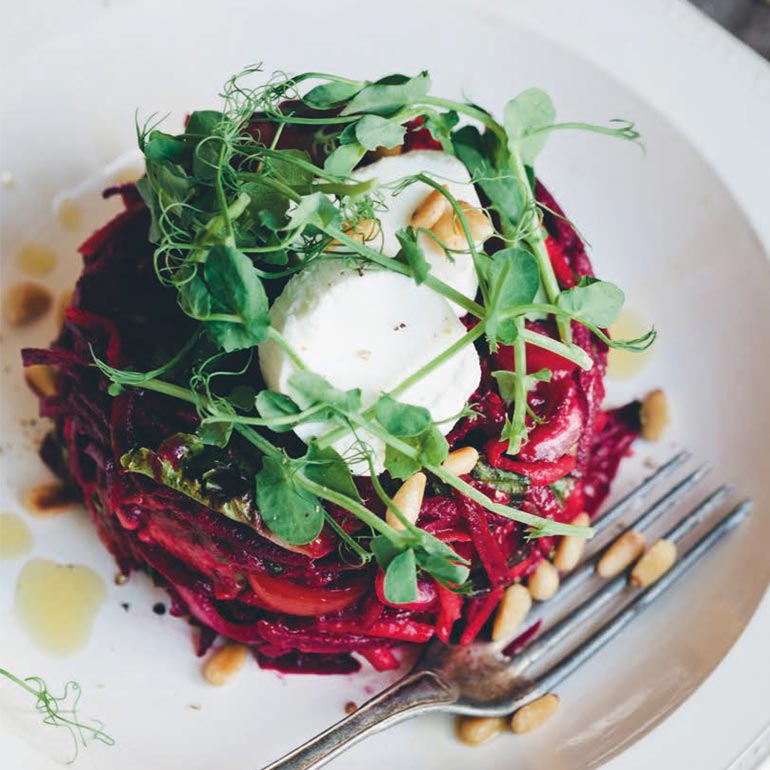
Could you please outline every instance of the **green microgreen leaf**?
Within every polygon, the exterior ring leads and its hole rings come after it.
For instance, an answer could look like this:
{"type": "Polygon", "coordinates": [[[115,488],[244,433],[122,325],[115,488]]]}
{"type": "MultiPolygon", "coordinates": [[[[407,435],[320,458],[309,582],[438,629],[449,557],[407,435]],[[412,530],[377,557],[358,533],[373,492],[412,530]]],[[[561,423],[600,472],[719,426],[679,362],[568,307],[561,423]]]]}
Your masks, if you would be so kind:
{"type": "Polygon", "coordinates": [[[624,293],[614,284],[589,277],[584,277],[578,286],[560,293],[557,302],[557,306],[562,309],[573,313],[583,321],[601,328],[606,328],[612,325],[616,320],[625,300],[624,293]]]}
{"type": "Polygon", "coordinates": [[[500,315],[518,305],[530,304],[536,295],[540,286],[540,271],[536,260],[526,249],[519,247],[511,247],[497,252],[485,266],[484,275],[487,285],[488,302],[487,307],[486,330],[487,336],[494,349],[497,340],[510,345],[517,335],[516,321],[512,319],[506,320],[501,319],[500,315]]]}
{"type": "Polygon", "coordinates": [[[407,436],[400,439],[418,453],[415,459],[391,446],[387,446],[384,463],[385,467],[394,478],[405,480],[418,471],[425,465],[440,465],[446,458],[449,448],[445,437],[436,426],[432,425],[416,436],[407,436]]]}
{"type": "Polygon", "coordinates": [[[427,95],[431,86],[431,80],[427,72],[423,72],[411,78],[400,75],[393,75],[380,80],[363,88],[346,106],[341,112],[343,116],[361,113],[367,113],[375,115],[389,115],[395,112],[427,95]]]}
{"type": "Polygon", "coordinates": [[[396,231],[396,237],[401,247],[395,258],[410,267],[412,271],[412,276],[418,285],[424,282],[430,271],[430,266],[417,239],[417,232],[411,225],[405,228],[401,228],[396,231]]]}
{"type": "Polygon", "coordinates": [[[362,159],[366,152],[366,148],[357,142],[341,145],[328,155],[324,163],[324,170],[331,174],[343,176],[349,175],[362,159]]]}
{"type": "Polygon", "coordinates": [[[334,225],[338,225],[340,220],[340,213],[336,206],[322,193],[318,192],[304,197],[291,213],[289,218],[291,227],[295,229],[311,225],[321,229],[334,225]]]}
{"type": "Polygon", "coordinates": [[[311,542],[319,535],[324,523],[324,511],[319,499],[301,486],[297,480],[297,474],[301,468],[301,464],[286,458],[279,460],[265,456],[262,469],[256,476],[256,502],[263,521],[272,532],[287,543],[294,545],[302,545],[311,542]]]}
{"type": "Polygon", "coordinates": [[[379,116],[369,114],[361,118],[355,125],[355,135],[359,144],[368,150],[375,150],[379,147],[393,148],[402,144],[407,129],[400,124],[379,116]]]}
{"type": "Polygon", "coordinates": [[[412,549],[404,551],[391,560],[386,570],[383,589],[385,597],[388,601],[397,604],[408,604],[416,601],[418,597],[417,575],[415,553],[412,549]]]}
{"type": "Polygon", "coordinates": [[[338,492],[349,498],[360,501],[360,495],[355,485],[348,465],[339,453],[331,447],[320,448],[312,442],[305,457],[306,464],[304,468],[305,476],[315,482],[338,492]]]}
{"type": "Polygon", "coordinates": [[[346,391],[335,388],[322,376],[306,370],[297,370],[288,377],[287,389],[292,398],[304,409],[317,404],[326,404],[344,413],[360,411],[361,407],[361,389],[353,389],[346,391]]]}
{"type": "MultiPolygon", "coordinates": [[[[290,397],[283,394],[267,390],[262,390],[256,397],[256,407],[257,411],[261,417],[267,420],[295,415],[299,414],[300,408],[290,397]]],[[[284,432],[292,429],[292,425],[281,425],[270,428],[276,432],[284,432]]]]}
{"type": "Polygon", "coordinates": [[[219,420],[204,419],[198,427],[197,433],[201,440],[205,444],[223,448],[228,445],[233,429],[233,423],[219,420]]]}
{"type": "Polygon", "coordinates": [[[331,81],[317,86],[306,93],[303,98],[304,103],[316,109],[327,109],[335,107],[351,99],[366,85],[365,81],[346,82],[344,81],[331,81]]]}
{"type": "Polygon", "coordinates": [[[412,437],[423,433],[429,428],[432,422],[430,413],[426,408],[401,403],[388,396],[382,396],[375,404],[375,416],[379,423],[394,436],[405,437],[412,437]]]}
{"type": "Polygon", "coordinates": [[[212,316],[221,314],[232,316],[232,320],[208,320],[207,330],[212,339],[227,352],[255,346],[266,340],[270,323],[267,297],[259,275],[250,259],[241,252],[231,247],[217,245],[208,253],[204,268],[204,277],[212,298],[211,308],[212,316]]]}
{"type": "Polygon", "coordinates": [[[534,133],[539,130],[554,123],[556,116],[555,108],[549,96],[540,89],[532,88],[523,92],[506,104],[504,111],[504,126],[510,142],[515,151],[519,153],[524,164],[531,166],[537,156],[544,147],[547,133],[534,133]]]}

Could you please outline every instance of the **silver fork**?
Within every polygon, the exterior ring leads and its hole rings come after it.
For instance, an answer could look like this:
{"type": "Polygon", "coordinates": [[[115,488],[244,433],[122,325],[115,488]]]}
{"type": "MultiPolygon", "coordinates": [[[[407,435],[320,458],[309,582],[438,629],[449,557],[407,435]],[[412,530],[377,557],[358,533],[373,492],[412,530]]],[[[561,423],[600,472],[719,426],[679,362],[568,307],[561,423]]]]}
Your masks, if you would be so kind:
{"type": "MultiPolygon", "coordinates": [[[[466,716],[504,717],[551,691],[620,632],[627,624],[686,572],[707,551],[745,518],[751,508],[751,501],[746,499],[709,526],[699,539],[680,555],[675,565],[657,581],[642,589],[628,589],[627,573],[605,581],[598,590],[563,617],[544,629],[523,650],[508,657],[502,643],[477,643],[465,646],[447,645],[435,640],[428,646],[412,671],[349,715],[263,770],[308,770],[322,766],[364,738],[421,713],[438,710],[466,716]],[[586,638],[560,654],[557,648],[586,629],[587,622],[603,611],[600,625],[586,638]],[[607,608],[611,601],[626,591],[630,597],[617,609],[607,608]],[[533,674],[529,673],[538,661],[545,661],[545,671],[533,674]]],[[[691,456],[685,451],[678,453],[610,509],[596,523],[597,529],[605,532],[643,501],[647,493],[683,465],[691,456]]],[[[622,530],[646,528],[672,508],[701,481],[710,468],[705,465],[681,480],[622,530]]],[[[663,537],[677,544],[721,506],[731,489],[728,484],[717,488],[681,518],[663,537]]],[[[593,575],[604,548],[587,558],[562,581],[559,597],[580,587],[593,575]]]]}

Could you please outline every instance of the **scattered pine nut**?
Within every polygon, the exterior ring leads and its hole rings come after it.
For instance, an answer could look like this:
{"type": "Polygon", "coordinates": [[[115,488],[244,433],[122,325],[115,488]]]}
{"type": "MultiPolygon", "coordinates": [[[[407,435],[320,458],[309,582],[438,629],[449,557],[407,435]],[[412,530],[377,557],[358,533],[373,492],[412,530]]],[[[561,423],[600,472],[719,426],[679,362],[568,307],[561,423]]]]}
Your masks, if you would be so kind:
{"type": "MultiPolygon", "coordinates": [[[[553,561],[555,567],[562,572],[568,572],[576,567],[582,556],[586,545],[586,538],[574,535],[565,535],[561,539],[556,549],[553,561]]],[[[570,523],[576,526],[588,526],[590,523],[590,516],[586,513],[581,513],[570,523]]]]}
{"type": "Polygon", "coordinates": [[[415,209],[410,218],[410,224],[416,228],[420,228],[431,229],[446,212],[451,211],[451,208],[446,196],[436,189],[432,189],[431,191],[421,202],[415,209]]]}
{"type": "Polygon", "coordinates": [[[667,400],[664,391],[657,389],[648,393],[642,401],[640,417],[641,425],[641,434],[644,439],[651,441],[656,441],[660,439],[670,421],[667,400]]]}
{"type": "Polygon", "coordinates": [[[27,384],[34,393],[40,397],[49,398],[57,395],[58,391],[58,386],[57,379],[58,371],[55,367],[48,365],[41,364],[26,367],[24,371],[24,377],[27,384]]]}
{"type": "Polygon", "coordinates": [[[469,474],[479,460],[479,452],[473,447],[463,447],[449,453],[447,457],[441,465],[444,469],[458,476],[469,474]]]}
{"type": "Polygon", "coordinates": [[[374,219],[362,219],[355,223],[348,223],[343,226],[343,231],[351,238],[363,243],[370,241],[377,237],[380,231],[380,224],[378,220],[374,219]]]}
{"type": "Polygon", "coordinates": [[[358,710],[358,707],[356,703],[352,701],[348,701],[344,707],[344,712],[347,716],[351,714],[358,710]]]}
{"type": "Polygon", "coordinates": [[[529,732],[543,724],[555,714],[559,706],[559,699],[557,695],[553,694],[547,694],[527,704],[515,712],[511,720],[511,728],[513,732],[519,734],[529,732]]]}
{"type": "MultiPolygon", "coordinates": [[[[443,247],[451,251],[464,251],[468,249],[469,245],[460,221],[453,209],[450,208],[436,221],[431,230],[443,247]]],[[[488,215],[482,210],[478,209],[463,201],[458,201],[459,205],[465,216],[472,239],[477,244],[483,243],[495,232],[488,215]]]]}
{"type": "Polygon", "coordinates": [[[23,494],[22,503],[27,511],[32,515],[43,516],[57,514],[71,510],[76,501],[73,497],[71,490],[63,483],[59,481],[55,481],[42,484],[29,489],[23,494]]]}
{"type": "Polygon", "coordinates": [[[553,597],[559,588],[560,581],[558,572],[556,568],[551,562],[544,559],[538,565],[530,577],[528,584],[529,591],[533,599],[540,601],[545,601],[553,597]]]}
{"type": "Polygon", "coordinates": [[[645,538],[643,534],[635,530],[630,530],[619,537],[609,546],[597,563],[596,571],[603,578],[611,578],[617,576],[633,563],[643,553],[645,546],[645,538]]]}
{"type": "Polygon", "coordinates": [[[492,631],[492,641],[500,641],[510,639],[527,615],[532,605],[532,597],[527,588],[520,584],[513,584],[507,588],[497,609],[492,631]]]}
{"type": "Polygon", "coordinates": [[[115,585],[121,586],[125,584],[128,579],[128,575],[124,573],[117,573],[114,578],[115,585]]]}
{"type": "Polygon", "coordinates": [[[12,326],[23,326],[31,323],[43,317],[51,307],[52,301],[50,292],[42,286],[33,282],[21,282],[10,287],[5,295],[4,310],[6,319],[12,326]]]}
{"type": "Polygon", "coordinates": [[[204,664],[202,668],[203,675],[207,682],[215,686],[221,686],[231,681],[245,663],[248,651],[246,645],[228,643],[218,649],[204,664]]]}
{"type": "Polygon", "coordinates": [[[471,746],[477,746],[488,742],[497,736],[505,727],[505,719],[501,717],[457,717],[455,721],[455,729],[457,737],[464,743],[471,746]]]}
{"type": "Polygon", "coordinates": [[[382,146],[377,147],[373,152],[374,159],[379,159],[383,157],[390,157],[400,155],[403,151],[403,145],[396,145],[395,147],[389,148],[382,146]]]}
{"type": "Polygon", "coordinates": [[[665,574],[675,563],[677,556],[677,547],[671,540],[662,539],[655,542],[642,556],[632,570],[630,578],[631,585],[638,588],[645,587],[655,582],[665,574]]]}
{"type": "MultiPolygon", "coordinates": [[[[415,523],[421,510],[427,478],[423,472],[417,472],[405,481],[392,498],[393,503],[410,523],[415,523]]],[[[400,520],[392,509],[388,508],[386,515],[386,522],[396,530],[404,530],[405,526],[400,520]]]]}

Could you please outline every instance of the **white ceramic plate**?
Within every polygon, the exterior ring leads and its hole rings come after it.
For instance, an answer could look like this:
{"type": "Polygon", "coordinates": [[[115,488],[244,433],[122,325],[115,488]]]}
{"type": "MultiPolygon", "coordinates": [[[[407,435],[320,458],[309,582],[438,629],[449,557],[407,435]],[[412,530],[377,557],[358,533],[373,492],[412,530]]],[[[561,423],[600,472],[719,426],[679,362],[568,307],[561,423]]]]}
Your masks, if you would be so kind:
{"type": "MultiPolygon", "coordinates": [[[[606,74],[569,51],[515,25],[452,3],[392,3],[376,12],[350,0],[329,6],[305,1],[262,8],[245,2],[185,3],[178,1],[92,9],[57,28],[55,15],[40,21],[52,34],[19,48],[3,90],[5,158],[15,184],[3,192],[3,284],[20,279],[14,257],[22,241],[52,244],[60,258],[49,285],[64,288],[78,272],[75,243],[114,209],[97,198],[96,189],[131,162],[133,112],[173,111],[177,121],[190,107],[216,106],[214,96],[226,76],[258,58],[271,68],[335,70],[367,75],[430,68],[437,92],[467,96],[499,110],[507,97],[532,84],[547,88],[565,118],[600,120],[617,116],[634,118],[643,132],[647,151],[591,135],[553,136],[538,171],[588,239],[599,274],[625,286],[632,305],[661,329],[659,348],[637,381],[614,388],[615,401],[663,384],[673,405],[675,426],[661,454],[678,441],[717,461],[720,475],[757,499],[757,513],[681,586],[562,688],[560,715],[531,737],[502,739],[477,751],[456,744],[447,718],[425,718],[368,741],[337,761],[335,768],[463,768],[474,762],[483,767],[549,770],[596,767],[631,744],[678,706],[706,677],[740,635],[769,581],[768,456],[763,450],[770,423],[766,389],[770,367],[757,342],[770,336],[770,269],[747,221],[713,171],[665,119],[606,74]],[[53,199],[65,190],[88,202],[81,233],[63,232],[52,213],[53,199]]],[[[257,768],[340,716],[346,700],[360,701],[386,680],[371,673],[346,678],[282,677],[250,666],[231,687],[214,690],[202,682],[185,623],[150,612],[160,595],[140,576],[122,588],[111,585],[114,568],[81,512],[50,520],[32,522],[36,555],[91,565],[107,580],[109,596],[85,651],[54,660],[31,645],[13,618],[13,583],[23,560],[0,563],[0,663],[22,673],[41,673],[54,684],[76,676],[86,692],[85,710],[102,718],[119,741],[115,748],[94,745],[80,755],[79,765],[103,768],[257,768]]],[[[28,485],[48,478],[34,451],[42,427],[20,424],[35,414],[35,402],[20,383],[19,346],[45,343],[53,332],[53,322],[21,333],[3,331],[0,510],[20,510],[19,495],[28,485]]],[[[28,712],[29,703],[0,686],[0,758],[14,767],[37,768],[68,758],[64,737],[40,726],[28,712]]],[[[618,492],[642,471],[629,464],[618,492]]],[[[640,446],[637,461],[649,453],[640,446]]]]}

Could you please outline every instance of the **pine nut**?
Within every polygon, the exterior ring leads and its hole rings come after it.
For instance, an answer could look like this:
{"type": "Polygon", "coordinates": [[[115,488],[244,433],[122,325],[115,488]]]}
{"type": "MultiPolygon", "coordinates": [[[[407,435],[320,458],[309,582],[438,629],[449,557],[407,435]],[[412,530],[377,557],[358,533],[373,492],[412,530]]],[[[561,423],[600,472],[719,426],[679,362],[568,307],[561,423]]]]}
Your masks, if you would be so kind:
{"type": "Polygon", "coordinates": [[[492,641],[500,641],[510,638],[528,614],[532,604],[532,597],[527,588],[520,584],[513,584],[507,588],[497,609],[492,631],[492,641]]]}
{"type": "Polygon", "coordinates": [[[610,545],[597,564],[596,571],[603,578],[612,578],[619,574],[632,564],[643,553],[646,541],[643,534],[635,530],[630,530],[619,537],[610,545]]]}
{"type": "Polygon", "coordinates": [[[644,439],[651,441],[656,441],[660,439],[670,421],[667,400],[664,391],[657,389],[647,393],[642,402],[640,415],[641,427],[641,434],[644,439]]]}
{"type": "Polygon", "coordinates": [[[477,746],[485,743],[491,740],[499,734],[505,727],[505,719],[501,717],[457,717],[455,724],[456,736],[464,743],[471,746],[477,746]]]}
{"type": "Polygon", "coordinates": [[[452,210],[446,196],[436,189],[433,189],[422,201],[415,209],[410,219],[410,223],[413,227],[429,229],[433,227],[436,223],[446,212],[452,210]]]}
{"type": "Polygon", "coordinates": [[[511,728],[514,733],[527,733],[543,724],[555,714],[559,706],[559,699],[557,695],[553,694],[546,694],[524,706],[515,712],[511,720],[511,728]]]}
{"type": "MultiPolygon", "coordinates": [[[[392,498],[393,503],[410,523],[415,523],[421,510],[427,478],[423,472],[417,472],[405,481],[392,498]]],[[[404,530],[405,526],[396,515],[392,509],[388,508],[386,515],[386,522],[396,530],[404,530]]]]}
{"type": "Polygon", "coordinates": [[[27,384],[34,393],[40,397],[47,398],[53,397],[58,394],[57,377],[58,370],[55,367],[41,364],[26,367],[24,371],[24,377],[27,384]]]}
{"type": "Polygon", "coordinates": [[[677,556],[677,548],[673,542],[665,539],[657,541],[644,553],[632,570],[630,578],[631,585],[638,588],[645,587],[655,582],[665,574],[675,563],[677,556]]]}
{"type": "Polygon", "coordinates": [[[380,224],[378,220],[374,219],[362,219],[354,223],[347,223],[343,224],[343,232],[351,238],[362,243],[370,241],[377,237],[380,231],[380,224]]]}
{"type": "Polygon", "coordinates": [[[52,301],[50,292],[39,284],[31,282],[24,282],[13,285],[6,293],[4,307],[5,316],[9,324],[16,326],[21,326],[29,324],[43,317],[51,307],[52,301]]]}
{"type": "Polygon", "coordinates": [[[375,159],[379,159],[383,157],[390,157],[400,155],[403,151],[403,145],[396,145],[395,147],[389,148],[382,146],[377,147],[373,152],[373,156],[375,159]]]}
{"type": "Polygon", "coordinates": [[[556,568],[550,561],[542,560],[538,565],[529,579],[528,585],[529,591],[533,599],[540,601],[545,601],[553,597],[559,588],[560,581],[558,572],[556,568]]]}
{"type": "Polygon", "coordinates": [[[449,453],[442,466],[446,470],[458,476],[466,475],[470,473],[478,461],[479,457],[479,452],[473,447],[463,447],[449,453]]]}
{"type": "MultiPolygon", "coordinates": [[[[431,230],[443,247],[451,251],[463,251],[469,248],[462,225],[454,211],[451,207],[436,221],[431,230]]],[[[477,244],[483,243],[495,232],[490,219],[486,213],[480,209],[475,208],[463,201],[458,201],[459,205],[465,216],[472,239],[477,244]]]]}
{"type": "MultiPolygon", "coordinates": [[[[567,572],[573,569],[577,565],[581,558],[585,549],[586,541],[584,537],[573,535],[567,535],[562,537],[556,549],[553,561],[555,567],[562,572],[567,572]]],[[[588,526],[590,523],[590,518],[587,513],[580,513],[571,523],[576,526],[588,526]]]]}
{"type": "Polygon", "coordinates": [[[215,686],[219,686],[229,683],[243,666],[246,660],[248,650],[245,645],[228,643],[218,649],[204,664],[202,670],[203,675],[207,682],[215,686]]]}

